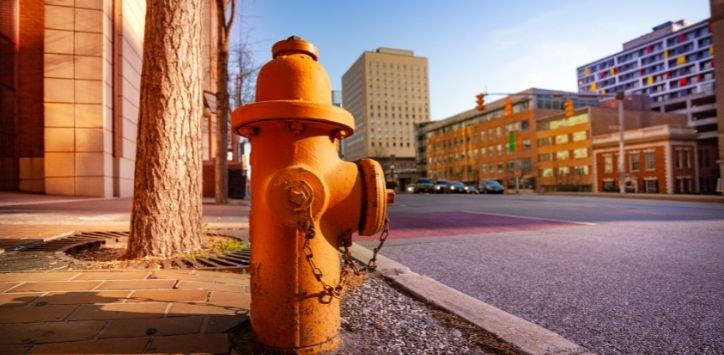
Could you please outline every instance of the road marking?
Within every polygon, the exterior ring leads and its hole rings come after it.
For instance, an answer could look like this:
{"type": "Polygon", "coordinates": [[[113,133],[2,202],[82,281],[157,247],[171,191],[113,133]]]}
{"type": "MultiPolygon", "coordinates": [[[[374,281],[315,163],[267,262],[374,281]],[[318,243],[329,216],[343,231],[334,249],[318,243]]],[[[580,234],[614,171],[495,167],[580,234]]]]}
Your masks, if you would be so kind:
{"type": "Polygon", "coordinates": [[[585,222],[565,220],[545,218],[514,215],[508,214],[493,213],[487,212],[466,210],[461,212],[469,213],[487,215],[491,215],[505,217],[517,218],[538,220],[554,222],[566,223],[582,225],[593,226],[597,225],[597,223],[589,222],[585,222]]]}

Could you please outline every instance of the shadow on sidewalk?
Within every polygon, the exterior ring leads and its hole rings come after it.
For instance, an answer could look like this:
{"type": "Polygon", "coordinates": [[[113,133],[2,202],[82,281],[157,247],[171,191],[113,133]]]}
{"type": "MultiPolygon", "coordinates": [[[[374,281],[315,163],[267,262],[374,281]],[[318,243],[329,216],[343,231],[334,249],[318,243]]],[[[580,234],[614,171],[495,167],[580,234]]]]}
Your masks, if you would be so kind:
{"type": "MultiPolygon", "coordinates": [[[[230,349],[229,330],[247,321],[248,306],[242,308],[239,301],[240,293],[202,289],[157,289],[37,292],[51,284],[56,288],[63,288],[62,282],[46,282],[24,282],[0,294],[0,354],[19,353],[228,353],[230,349]]],[[[95,281],[65,281],[78,286],[95,281]]]]}

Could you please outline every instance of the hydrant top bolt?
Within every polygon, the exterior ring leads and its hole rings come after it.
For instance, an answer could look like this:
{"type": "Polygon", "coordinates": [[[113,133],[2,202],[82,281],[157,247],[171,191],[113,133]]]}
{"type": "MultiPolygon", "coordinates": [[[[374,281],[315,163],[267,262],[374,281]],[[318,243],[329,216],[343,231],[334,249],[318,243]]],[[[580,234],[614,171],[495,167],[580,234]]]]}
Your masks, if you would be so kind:
{"type": "Polygon", "coordinates": [[[282,55],[303,54],[309,55],[316,62],[318,58],[318,50],[312,43],[308,42],[297,36],[292,36],[287,39],[280,41],[274,44],[272,48],[272,59],[282,55]]]}

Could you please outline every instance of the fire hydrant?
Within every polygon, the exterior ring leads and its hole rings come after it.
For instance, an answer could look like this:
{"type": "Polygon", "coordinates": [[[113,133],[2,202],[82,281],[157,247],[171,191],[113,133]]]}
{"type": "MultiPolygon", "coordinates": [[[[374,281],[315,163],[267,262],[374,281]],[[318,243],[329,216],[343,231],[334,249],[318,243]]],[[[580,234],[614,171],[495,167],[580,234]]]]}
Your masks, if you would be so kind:
{"type": "Polygon", "coordinates": [[[354,163],[342,161],[338,156],[336,143],[354,132],[354,119],[348,111],[331,105],[331,90],[327,73],[317,61],[318,53],[314,45],[297,37],[291,37],[272,46],[273,59],[264,65],[257,78],[256,102],[241,107],[232,114],[232,124],[235,131],[249,139],[252,148],[250,165],[253,173],[251,184],[250,240],[252,245],[251,267],[251,326],[254,340],[267,348],[296,353],[317,353],[336,349],[339,341],[340,315],[338,287],[341,275],[339,248],[350,243],[351,234],[372,235],[380,231],[385,223],[387,201],[395,198],[386,191],[383,171],[375,160],[364,159],[354,163]]]}

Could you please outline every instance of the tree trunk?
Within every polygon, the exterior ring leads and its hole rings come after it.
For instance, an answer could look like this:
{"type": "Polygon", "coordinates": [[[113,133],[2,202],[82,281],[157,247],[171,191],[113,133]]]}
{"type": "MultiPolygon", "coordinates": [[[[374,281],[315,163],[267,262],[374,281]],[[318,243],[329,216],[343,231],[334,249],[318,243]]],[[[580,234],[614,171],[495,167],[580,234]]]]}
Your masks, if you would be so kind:
{"type": "Polygon", "coordinates": [[[201,24],[200,20],[201,0],[156,0],[147,2],[141,82],[137,148],[134,183],[134,192],[128,250],[128,257],[157,256],[167,256],[200,249],[202,245],[202,211],[201,102],[201,24]]]}
{"type": "Polygon", "coordinates": [[[215,158],[215,200],[216,204],[226,204],[228,196],[228,162],[227,158],[229,141],[230,112],[229,101],[228,85],[229,41],[230,27],[233,22],[235,7],[232,0],[232,4],[229,23],[227,22],[226,15],[226,8],[227,0],[216,0],[217,10],[217,92],[217,115],[216,134],[217,150],[215,158]]]}

